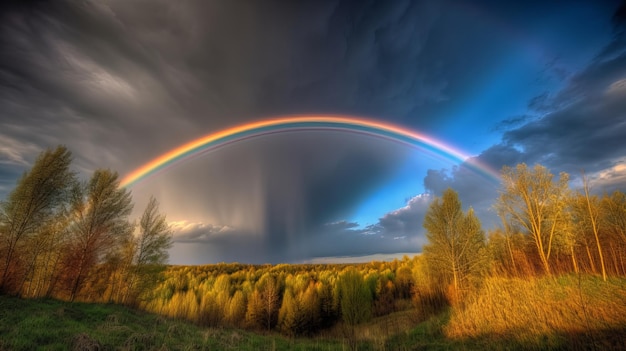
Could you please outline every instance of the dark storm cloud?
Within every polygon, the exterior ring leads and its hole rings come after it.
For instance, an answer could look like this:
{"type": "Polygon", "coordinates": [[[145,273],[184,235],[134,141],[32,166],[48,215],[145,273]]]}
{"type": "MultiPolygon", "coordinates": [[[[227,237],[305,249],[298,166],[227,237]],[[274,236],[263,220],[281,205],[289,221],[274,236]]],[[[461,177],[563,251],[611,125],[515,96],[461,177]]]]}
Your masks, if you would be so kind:
{"type": "MultiPolygon", "coordinates": [[[[84,177],[98,167],[110,167],[124,174],[151,159],[187,141],[233,125],[270,116],[294,113],[347,113],[385,119],[429,132],[455,118],[442,104],[458,102],[503,57],[510,39],[503,33],[490,32],[491,40],[480,40],[487,26],[479,20],[497,16],[517,21],[535,13],[536,4],[509,17],[503,7],[481,12],[482,4],[432,1],[137,1],[114,0],[105,2],[71,0],[52,2],[15,2],[0,9],[0,197],[43,148],[65,143],[75,154],[75,165],[84,177]],[[466,16],[467,12],[483,14],[487,16],[466,16]]],[[[396,145],[364,137],[329,133],[296,133],[233,145],[170,170],[132,189],[139,209],[151,193],[157,195],[168,218],[187,225],[177,229],[177,247],[193,247],[211,257],[252,262],[295,260],[305,257],[406,251],[407,246],[419,251],[423,239],[420,219],[427,205],[417,196],[406,207],[383,216],[377,224],[364,229],[349,223],[325,225],[347,217],[371,190],[384,183],[408,154],[396,145]]],[[[501,143],[483,151],[479,159],[496,168],[521,161],[542,161],[557,168],[561,153],[571,169],[582,151],[583,166],[590,171],[612,166],[611,158],[624,153],[621,145],[612,146],[624,126],[618,122],[624,101],[617,75],[623,75],[623,53],[616,39],[585,72],[568,76],[572,83],[560,93],[548,93],[530,103],[532,109],[546,115],[541,119],[503,121],[496,131],[507,131],[501,143]],[[586,116],[601,116],[607,120],[592,122],[586,116]],[[581,135],[585,129],[593,135],[581,135]]],[[[480,194],[492,194],[493,190],[461,167],[447,172],[433,170],[424,181],[426,189],[436,195],[449,186],[458,190],[464,204],[482,204],[480,194]]],[[[559,69],[550,58],[550,74],[559,69]]]]}
{"type": "Polygon", "coordinates": [[[618,56],[607,60],[595,62],[583,72],[574,77],[570,85],[556,96],[554,104],[556,108],[539,119],[504,133],[502,144],[522,150],[523,160],[528,163],[541,163],[555,170],[578,173],[583,169],[590,173],[611,167],[626,153],[626,145],[623,141],[626,130],[626,77],[626,50],[618,56]]]}
{"type": "Polygon", "coordinates": [[[0,65],[3,130],[45,146],[66,143],[74,150],[85,169],[93,169],[104,162],[124,173],[151,157],[202,133],[263,116],[296,112],[341,112],[402,118],[416,106],[441,100],[446,83],[436,60],[427,54],[426,45],[431,42],[430,29],[438,16],[438,5],[428,2],[285,2],[279,1],[245,2],[195,1],[174,4],[168,1],[139,3],[66,1],[32,3],[28,5],[3,8],[2,12],[0,65]],[[136,144],[139,137],[149,141],[149,146],[136,144]]]}
{"type": "MultiPolygon", "coordinates": [[[[96,167],[110,167],[124,174],[149,159],[192,138],[251,119],[286,113],[325,112],[380,115],[401,120],[420,106],[445,100],[446,77],[439,60],[426,49],[434,42],[432,29],[440,15],[438,2],[384,1],[363,2],[341,1],[318,2],[250,1],[236,2],[204,1],[176,2],[165,1],[135,2],[117,1],[105,2],[68,1],[28,3],[2,8],[0,34],[2,49],[0,53],[0,135],[36,145],[33,150],[6,149],[5,155],[18,155],[30,163],[41,148],[65,143],[75,154],[76,165],[85,177],[96,167]]],[[[213,189],[210,196],[215,202],[226,203],[237,192],[233,185],[248,181],[256,187],[252,207],[260,207],[251,222],[262,216],[261,230],[268,236],[268,250],[280,254],[282,242],[294,232],[303,232],[347,213],[373,187],[381,183],[401,159],[403,153],[361,140],[359,147],[342,147],[338,140],[323,143],[291,143],[288,148],[259,143],[256,150],[229,154],[240,164],[253,164],[255,169],[246,169],[248,178],[196,167],[195,184],[181,185],[179,180],[165,178],[148,192],[195,194],[200,186],[213,189]]],[[[159,198],[168,210],[169,218],[183,218],[182,203],[195,200],[172,201],[177,194],[159,198]]],[[[17,172],[17,165],[2,166],[6,172],[17,172]]],[[[135,189],[135,197],[142,198],[142,189],[135,189]]],[[[225,220],[214,225],[229,225],[225,220]]],[[[243,194],[237,200],[247,201],[243,194]]],[[[229,214],[217,217],[237,217],[229,214]]]]}
{"type": "Polygon", "coordinates": [[[425,47],[430,39],[430,29],[438,17],[438,7],[435,2],[398,1],[394,2],[310,1],[295,2],[273,1],[241,1],[237,2],[199,1],[172,4],[168,1],[148,2],[151,11],[142,11],[138,3],[115,2],[110,6],[118,21],[146,50],[160,57],[181,76],[180,83],[191,95],[179,97],[178,101],[184,101],[192,113],[209,110],[220,114],[223,123],[238,121],[253,114],[266,115],[313,111],[334,111],[401,116],[418,105],[441,100],[446,83],[435,60],[426,56],[425,47]],[[203,99],[193,98],[202,93],[203,99]]]}
{"type": "MultiPolygon", "coordinates": [[[[31,142],[40,149],[65,143],[74,151],[78,167],[87,172],[99,166],[128,170],[120,155],[126,155],[132,160],[138,148],[130,146],[138,135],[146,136],[164,126],[175,132],[178,128],[165,118],[165,114],[174,110],[168,104],[169,98],[161,87],[167,85],[152,62],[153,58],[141,48],[115,19],[114,14],[104,6],[96,3],[71,1],[67,2],[42,2],[34,5],[3,8],[0,27],[0,40],[3,48],[0,52],[0,115],[0,134],[9,135],[19,140],[31,142]]],[[[35,155],[31,152],[23,155],[31,162],[35,155]]]]}

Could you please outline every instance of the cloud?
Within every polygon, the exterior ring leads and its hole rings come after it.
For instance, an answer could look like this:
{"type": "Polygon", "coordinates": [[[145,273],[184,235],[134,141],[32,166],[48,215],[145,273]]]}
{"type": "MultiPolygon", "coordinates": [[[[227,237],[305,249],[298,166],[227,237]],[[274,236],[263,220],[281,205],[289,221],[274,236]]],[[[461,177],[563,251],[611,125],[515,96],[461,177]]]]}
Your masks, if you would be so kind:
{"type": "MultiPolygon", "coordinates": [[[[36,151],[65,143],[74,153],[75,165],[84,179],[97,167],[111,168],[125,174],[142,164],[190,140],[243,122],[292,113],[338,113],[372,116],[429,133],[450,122],[467,91],[477,91],[496,60],[504,62],[510,39],[481,40],[485,26],[466,14],[464,5],[427,1],[323,1],[304,2],[264,1],[112,1],[10,2],[0,13],[0,196],[35,158],[36,151]]],[[[426,198],[412,198],[406,207],[382,216],[377,225],[365,228],[337,219],[348,218],[362,200],[392,177],[411,154],[406,149],[384,141],[339,133],[298,132],[246,141],[185,162],[135,186],[132,190],[138,211],[152,194],[160,200],[162,210],[178,226],[173,258],[188,260],[181,247],[194,250],[198,263],[231,258],[248,262],[294,260],[300,257],[371,253],[375,250],[400,253],[422,247],[421,215],[426,207],[426,198]]],[[[532,119],[511,117],[493,129],[505,136],[477,157],[496,168],[520,162],[542,162],[551,167],[572,170],[582,166],[589,172],[601,172],[611,186],[620,187],[619,155],[623,155],[623,113],[624,52],[617,38],[585,71],[567,75],[569,86],[558,92],[549,91],[530,102],[532,119]]],[[[427,173],[424,186],[434,196],[450,185],[458,191],[464,204],[483,209],[496,189],[460,168],[427,173]]],[[[454,121],[463,127],[476,121],[454,121]]]]}
{"type": "Polygon", "coordinates": [[[501,149],[514,148],[521,151],[520,160],[529,163],[541,163],[555,170],[578,173],[582,170],[595,172],[614,166],[614,161],[626,154],[626,145],[622,140],[626,132],[626,95],[621,87],[622,81],[626,75],[626,51],[619,56],[606,61],[595,62],[585,70],[574,77],[569,86],[557,94],[552,104],[555,108],[538,120],[534,120],[504,133],[501,149]]]}
{"type": "Polygon", "coordinates": [[[227,235],[235,230],[228,226],[222,226],[207,224],[200,222],[190,222],[184,220],[180,221],[175,221],[168,223],[173,232],[173,242],[210,242],[217,235],[227,235]]]}
{"type": "Polygon", "coordinates": [[[367,256],[375,254],[382,254],[393,255],[398,253],[411,252],[416,253],[421,251],[422,246],[426,242],[422,222],[431,200],[432,196],[428,194],[420,194],[408,200],[406,206],[386,214],[375,224],[364,227],[355,222],[341,221],[325,224],[314,233],[305,237],[303,241],[298,243],[300,247],[294,251],[300,259],[326,260],[330,257],[337,257],[346,256],[348,261],[361,256],[367,256]]]}
{"type": "Polygon", "coordinates": [[[400,252],[402,253],[384,254],[376,254],[360,256],[348,256],[326,257],[318,257],[310,259],[303,260],[297,263],[324,264],[340,264],[344,263],[348,264],[355,263],[366,263],[374,261],[385,261],[402,260],[405,256],[412,257],[420,253],[412,252],[400,252]]]}
{"type": "MultiPolygon", "coordinates": [[[[61,143],[74,150],[77,166],[86,176],[97,167],[113,168],[124,174],[146,161],[193,138],[245,121],[278,114],[333,111],[356,114],[381,115],[401,119],[418,107],[445,99],[446,78],[436,59],[431,57],[426,47],[440,10],[436,2],[357,3],[345,1],[285,5],[279,1],[241,3],[208,1],[177,3],[162,1],[144,3],[151,11],[143,11],[141,5],[120,1],[103,2],[37,3],[7,7],[1,14],[0,36],[5,49],[0,54],[0,114],[11,117],[0,122],[0,129],[15,138],[43,148],[61,143]]],[[[325,212],[318,203],[336,204],[336,208],[357,201],[362,189],[375,183],[391,170],[370,169],[366,150],[339,155],[345,160],[338,171],[363,173],[353,188],[314,178],[315,184],[307,184],[313,212],[325,212]],[[320,199],[324,193],[336,197],[334,202],[320,199]]],[[[297,147],[284,163],[301,163],[297,147]]],[[[230,183],[227,176],[215,180],[212,185],[230,183]]],[[[249,152],[240,159],[249,161],[257,152],[249,152]]],[[[374,166],[383,162],[376,155],[374,166]]],[[[263,178],[274,179],[274,173],[263,178]]]]}
{"type": "MultiPolygon", "coordinates": [[[[528,106],[536,116],[522,118],[518,116],[507,118],[497,124],[495,130],[503,131],[501,141],[483,151],[476,157],[478,161],[495,169],[524,162],[531,165],[537,163],[545,165],[555,173],[563,171],[570,173],[575,183],[583,170],[589,175],[593,186],[599,191],[626,190],[626,169],[623,156],[626,152],[626,145],[623,141],[626,131],[626,91],[624,83],[626,79],[626,44],[621,36],[617,36],[582,70],[571,75],[563,88],[555,92],[548,92],[531,99],[528,106]]],[[[464,206],[472,205],[486,229],[498,224],[497,219],[491,207],[496,200],[498,185],[487,182],[463,167],[455,167],[450,170],[429,170],[424,180],[424,187],[434,194],[440,194],[449,187],[457,191],[464,206]]]]}
{"type": "MultiPolygon", "coordinates": [[[[609,193],[616,190],[625,191],[626,177],[626,158],[622,158],[616,161],[612,167],[599,171],[589,175],[589,181],[592,186],[592,191],[609,193]]],[[[579,179],[576,183],[580,183],[579,179]]]]}
{"type": "Polygon", "coordinates": [[[32,157],[37,154],[40,150],[32,143],[15,139],[5,135],[0,134],[0,165],[21,166],[27,166],[30,162],[26,159],[32,157]]]}
{"type": "Polygon", "coordinates": [[[396,238],[405,238],[408,236],[422,236],[424,232],[422,225],[423,219],[433,198],[432,194],[421,194],[412,198],[408,201],[406,206],[386,214],[380,219],[378,224],[381,234],[387,237],[396,238]]]}

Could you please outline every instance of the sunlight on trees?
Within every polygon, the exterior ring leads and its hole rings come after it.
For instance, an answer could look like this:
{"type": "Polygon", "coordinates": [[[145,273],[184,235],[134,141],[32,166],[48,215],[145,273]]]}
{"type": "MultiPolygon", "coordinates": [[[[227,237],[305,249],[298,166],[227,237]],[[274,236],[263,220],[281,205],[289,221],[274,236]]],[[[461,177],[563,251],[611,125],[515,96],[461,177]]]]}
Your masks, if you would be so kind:
{"type": "Polygon", "coordinates": [[[75,182],[75,174],[70,170],[71,154],[69,150],[62,145],[53,150],[48,150],[40,154],[30,171],[26,172],[19,181],[15,189],[9,194],[8,199],[0,205],[0,235],[2,242],[0,249],[2,253],[2,274],[0,278],[0,291],[15,293],[20,292],[23,281],[28,275],[32,275],[34,267],[44,252],[54,250],[49,246],[55,244],[55,237],[58,232],[54,223],[63,220],[67,210],[67,201],[70,195],[70,190],[75,182]],[[19,262],[23,259],[27,262],[19,262]]]}
{"type": "Polygon", "coordinates": [[[74,301],[80,294],[82,299],[125,303],[135,299],[143,292],[158,283],[157,275],[162,271],[167,259],[167,250],[171,244],[171,232],[163,215],[158,214],[158,204],[155,199],[151,199],[140,222],[138,236],[133,236],[134,226],[128,219],[132,206],[130,194],[125,188],[120,188],[117,173],[107,170],[96,170],[89,181],[80,183],[71,169],[71,153],[67,148],[60,146],[55,149],[42,152],[36,160],[31,169],[24,174],[6,200],[0,204],[0,291],[25,297],[56,297],[74,301]]]}
{"type": "Polygon", "coordinates": [[[565,211],[569,176],[565,173],[560,174],[558,181],[553,181],[553,176],[545,166],[535,165],[531,170],[523,163],[513,168],[505,166],[502,171],[502,186],[499,197],[495,206],[498,213],[509,226],[523,228],[533,239],[541,262],[546,273],[551,274],[550,260],[556,235],[562,229],[558,226],[563,225],[563,212],[565,211]]]}
{"type": "Polygon", "coordinates": [[[128,221],[128,217],[132,209],[130,194],[125,188],[120,188],[118,174],[107,170],[96,170],[89,182],[77,190],[72,202],[72,222],[70,226],[70,236],[71,248],[68,252],[65,264],[70,282],[70,301],[75,299],[89,272],[96,264],[102,262],[108,254],[120,248],[132,233],[132,227],[128,221]]]}
{"type": "Polygon", "coordinates": [[[166,217],[158,212],[158,201],[153,197],[151,197],[140,220],[138,237],[133,237],[128,245],[132,248],[130,252],[132,260],[128,261],[124,268],[127,272],[125,281],[127,293],[121,302],[128,303],[133,303],[143,293],[150,290],[156,285],[158,276],[164,268],[169,256],[168,250],[172,245],[172,231],[166,220],[166,217]]]}
{"type": "Polygon", "coordinates": [[[480,222],[471,208],[465,215],[462,210],[461,203],[456,192],[449,188],[443,194],[441,198],[434,199],[429,208],[424,220],[424,226],[428,243],[424,247],[424,256],[432,272],[444,281],[451,282],[456,294],[468,285],[468,281],[472,275],[479,275],[485,266],[485,238],[480,222]]]}
{"type": "Polygon", "coordinates": [[[354,270],[348,270],[340,275],[337,283],[338,286],[341,316],[346,323],[351,326],[367,321],[371,318],[372,293],[360,273],[354,270]]]}

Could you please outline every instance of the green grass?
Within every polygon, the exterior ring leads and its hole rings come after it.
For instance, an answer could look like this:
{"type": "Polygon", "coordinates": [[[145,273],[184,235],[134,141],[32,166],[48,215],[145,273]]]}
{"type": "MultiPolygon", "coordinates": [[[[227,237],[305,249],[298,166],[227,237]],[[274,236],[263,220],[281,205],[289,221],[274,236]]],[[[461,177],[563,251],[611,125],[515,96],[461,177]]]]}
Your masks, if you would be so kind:
{"type": "MultiPolygon", "coordinates": [[[[448,308],[424,321],[416,310],[407,310],[380,317],[356,327],[354,332],[359,340],[358,351],[416,350],[585,350],[626,349],[626,278],[612,278],[606,283],[595,277],[570,276],[527,280],[496,278],[486,281],[481,291],[462,305],[448,308]]],[[[348,330],[339,325],[312,338],[288,338],[275,333],[262,334],[248,331],[222,328],[203,328],[194,324],[120,306],[103,304],[71,303],[54,300],[29,300],[0,296],[0,350],[203,350],[350,350],[349,344],[344,337],[348,330]]]]}
{"type": "Polygon", "coordinates": [[[306,339],[293,340],[274,334],[264,335],[238,330],[202,328],[187,322],[169,319],[159,316],[114,305],[75,303],[69,303],[53,300],[29,300],[0,296],[0,350],[342,350],[341,340],[306,339]]]}

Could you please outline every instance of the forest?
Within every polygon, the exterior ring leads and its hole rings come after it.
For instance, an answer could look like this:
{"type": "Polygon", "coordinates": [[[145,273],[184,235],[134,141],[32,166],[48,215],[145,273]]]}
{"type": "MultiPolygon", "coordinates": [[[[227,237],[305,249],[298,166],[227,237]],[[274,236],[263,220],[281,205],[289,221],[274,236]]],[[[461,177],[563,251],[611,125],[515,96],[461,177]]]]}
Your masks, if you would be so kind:
{"type": "Polygon", "coordinates": [[[499,196],[493,207],[501,219],[501,226],[485,231],[471,207],[464,211],[457,192],[450,188],[432,202],[424,220],[428,244],[424,246],[422,254],[393,261],[358,264],[297,264],[257,265],[230,263],[200,266],[167,266],[167,250],[172,244],[172,232],[153,197],[137,222],[129,217],[133,206],[130,191],[120,186],[117,172],[97,169],[87,181],[81,181],[71,168],[72,156],[69,150],[62,146],[42,152],[0,206],[0,293],[23,298],[50,298],[66,301],[120,304],[176,319],[188,320],[205,327],[245,329],[262,333],[279,333],[291,338],[327,335],[345,340],[355,349],[359,340],[376,340],[406,331],[435,316],[447,315],[442,331],[447,338],[468,338],[494,334],[526,338],[553,333],[580,333],[609,330],[626,330],[626,195],[622,192],[593,194],[589,180],[583,176],[581,189],[571,189],[568,174],[553,175],[544,165],[503,167],[499,196]]]}

